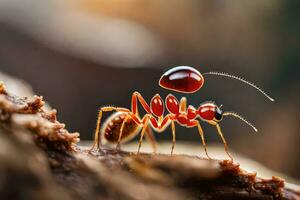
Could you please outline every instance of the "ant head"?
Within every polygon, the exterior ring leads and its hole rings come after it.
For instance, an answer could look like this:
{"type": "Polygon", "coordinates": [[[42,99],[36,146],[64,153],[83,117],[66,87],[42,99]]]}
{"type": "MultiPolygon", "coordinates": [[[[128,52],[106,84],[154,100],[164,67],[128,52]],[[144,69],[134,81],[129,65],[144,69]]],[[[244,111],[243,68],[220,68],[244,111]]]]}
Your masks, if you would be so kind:
{"type": "Polygon", "coordinates": [[[222,106],[218,107],[215,103],[211,102],[206,102],[202,104],[201,104],[198,109],[198,116],[203,120],[211,124],[215,125],[215,124],[220,122],[223,118],[223,112],[221,109],[222,106]]]}
{"type": "Polygon", "coordinates": [[[206,102],[202,104],[198,107],[197,114],[200,118],[201,119],[206,122],[213,125],[217,125],[222,120],[224,116],[232,116],[239,119],[253,128],[253,129],[256,133],[258,131],[255,126],[240,115],[234,112],[228,112],[230,111],[223,112],[221,109],[222,105],[218,107],[215,103],[211,102],[206,102]]]}

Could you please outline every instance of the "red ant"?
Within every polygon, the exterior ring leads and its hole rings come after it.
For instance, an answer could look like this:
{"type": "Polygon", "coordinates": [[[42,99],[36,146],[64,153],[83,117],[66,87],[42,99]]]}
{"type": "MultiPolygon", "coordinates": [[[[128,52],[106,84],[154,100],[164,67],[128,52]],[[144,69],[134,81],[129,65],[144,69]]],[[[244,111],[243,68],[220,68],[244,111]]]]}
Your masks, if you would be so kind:
{"type": "MultiPolygon", "coordinates": [[[[197,109],[191,105],[187,105],[187,99],[183,96],[179,102],[176,97],[170,94],[166,97],[165,102],[168,114],[164,116],[164,102],[158,93],[152,98],[149,105],[139,92],[134,92],[131,101],[131,110],[126,108],[109,106],[102,107],[99,111],[95,134],[94,143],[92,150],[96,147],[100,150],[102,137],[107,141],[113,143],[117,143],[116,149],[119,150],[120,146],[120,142],[126,141],[137,135],[140,129],[142,129],[139,141],[138,153],[139,153],[144,135],[145,135],[152,145],[155,153],[156,149],[156,144],[151,127],[158,132],[162,132],[171,124],[173,140],[171,154],[172,156],[175,144],[175,122],[182,126],[189,127],[196,127],[200,136],[207,157],[210,158],[207,152],[203,131],[198,118],[212,125],[216,126],[217,131],[221,138],[224,144],[225,150],[232,161],[232,158],[228,151],[227,143],[224,137],[219,124],[224,116],[233,116],[243,121],[250,126],[257,132],[257,129],[249,122],[236,113],[232,112],[223,112],[219,106],[212,102],[207,102],[201,103],[197,109]],[[118,111],[106,120],[103,129],[100,128],[102,112],[118,111]],[[138,103],[139,101],[146,113],[141,119],[138,112],[138,103]]],[[[159,81],[159,85],[164,88],[170,90],[183,93],[193,93],[200,89],[204,83],[203,75],[214,75],[223,76],[235,79],[245,83],[255,88],[272,101],[275,101],[263,91],[255,85],[243,79],[236,76],[217,72],[210,72],[202,74],[197,70],[191,67],[185,66],[180,66],[178,67],[174,67],[163,74],[159,81]]]]}

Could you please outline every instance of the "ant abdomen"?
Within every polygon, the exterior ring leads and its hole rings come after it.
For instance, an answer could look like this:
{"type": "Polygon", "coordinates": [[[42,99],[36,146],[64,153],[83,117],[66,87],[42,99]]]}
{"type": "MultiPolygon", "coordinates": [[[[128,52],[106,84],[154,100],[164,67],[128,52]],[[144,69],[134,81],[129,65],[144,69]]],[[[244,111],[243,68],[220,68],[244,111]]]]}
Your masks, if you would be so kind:
{"type": "Polygon", "coordinates": [[[123,112],[116,112],[108,118],[105,122],[102,131],[102,137],[103,135],[105,141],[109,143],[117,143],[119,139],[120,131],[122,124],[126,117],[126,123],[125,121],[124,125],[120,142],[124,142],[131,139],[132,138],[136,135],[140,129],[140,128],[128,114],[123,112]]]}

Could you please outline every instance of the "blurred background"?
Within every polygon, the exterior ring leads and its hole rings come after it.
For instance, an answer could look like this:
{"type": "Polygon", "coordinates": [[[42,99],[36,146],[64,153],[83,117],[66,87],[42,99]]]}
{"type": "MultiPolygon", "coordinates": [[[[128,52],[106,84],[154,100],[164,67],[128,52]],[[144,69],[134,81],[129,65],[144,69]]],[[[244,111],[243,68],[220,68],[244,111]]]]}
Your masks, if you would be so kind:
{"type": "MultiPolygon", "coordinates": [[[[222,121],[223,131],[232,150],[262,163],[271,169],[285,173],[292,177],[299,178],[300,158],[300,132],[299,107],[300,87],[299,68],[300,60],[298,55],[300,26],[299,1],[260,0],[246,1],[234,1],[212,0],[208,1],[190,0],[186,1],[178,0],[169,1],[159,0],[152,1],[140,0],[119,1],[115,0],[49,0],[45,1],[35,0],[0,0],[0,72],[23,80],[30,84],[36,94],[43,95],[50,105],[58,109],[59,120],[65,122],[69,131],[80,131],[82,140],[92,140],[95,127],[97,110],[102,105],[113,105],[130,107],[131,94],[137,90],[149,101],[157,92],[164,98],[169,92],[159,87],[157,83],[162,73],[173,66],[184,65],[193,66],[202,72],[217,71],[239,75],[255,83],[275,98],[275,103],[271,102],[254,89],[230,79],[210,76],[206,78],[205,86],[197,93],[187,95],[188,102],[196,107],[203,101],[214,100],[218,105],[223,104],[223,110],[231,110],[240,113],[257,126],[260,132],[254,133],[252,129],[236,119],[228,118],[222,121]]],[[[196,129],[188,129],[177,126],[177,141],[193,141],[200,146],[200,140],[196,129]]],[[[208,144],[222,144],[214,127],[202,122],[208,144]]],[[[159,141],[170,141],[172,132],[168,129],[162,134],[156,135],[159,141]]],[[[181,94],[172,92],[180,99],[181,94]]]]}

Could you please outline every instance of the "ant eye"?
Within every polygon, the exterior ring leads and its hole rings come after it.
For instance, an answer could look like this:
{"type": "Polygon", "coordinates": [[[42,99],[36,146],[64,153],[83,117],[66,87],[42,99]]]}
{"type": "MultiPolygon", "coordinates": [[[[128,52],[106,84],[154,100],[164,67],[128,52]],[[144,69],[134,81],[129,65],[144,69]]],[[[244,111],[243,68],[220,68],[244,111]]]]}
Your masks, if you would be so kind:
{"type": "Polygon", "coordinates": [[[223,116],[223,113],[220,108],[216,108],[215,115],[215,119],[217,120],[221,120],[223,116]]]}

